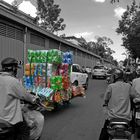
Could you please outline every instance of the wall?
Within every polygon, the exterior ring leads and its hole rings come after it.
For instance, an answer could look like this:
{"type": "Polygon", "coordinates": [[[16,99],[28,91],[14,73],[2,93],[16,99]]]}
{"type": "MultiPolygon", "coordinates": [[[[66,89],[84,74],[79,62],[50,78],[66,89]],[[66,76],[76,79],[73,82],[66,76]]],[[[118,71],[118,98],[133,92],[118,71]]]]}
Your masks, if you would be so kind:
{"type": "MultiPolygon", "coordinates": [[[[3,22],[5,21],[0,20],[0,61],[7,57],[12,57],[16,58],[19,62],[19,63],[23,62],[23,39],[24,41],[23,29],[21,28],[17,28],[16,26],[12,26],[12,24],[8,22],[3,22]]],[[[22,73],[23,73],[23,69],[22,69],[18,72],[18,76],[19,78],[22,73]]],[[[1,65],[0,67],[1,69],[1,65]]]]}
{"type": "MultiPolygon", "coordinates": [[[[80,64],[81,66],[90,67],[92,68],[98,61],[99,63],[99,58],[88,53],[82,49],[78,48],[78,46],[73,45],[69,43],[64,43],[60,38],[60,40],[56,40],[47,35],[32,29],[24,25],[22,25],[15,22],[17,21],[12,21],[9,19],[4,18],[0,18],[0,61],[5,57],[13,57],[17,59],[19,61],[27,63],[27,51],[28,49],[37,50],[41,50],[58,49],[64,52],[68,51],[72,51],[73,53],[73,62],[76,63],[80,64]],[[25,51],[26,53],[23,52],[25,51]]],[[[18,76],[22,76],[23,74],[23,66],[22,68],[18,74],[18,76]]]]}

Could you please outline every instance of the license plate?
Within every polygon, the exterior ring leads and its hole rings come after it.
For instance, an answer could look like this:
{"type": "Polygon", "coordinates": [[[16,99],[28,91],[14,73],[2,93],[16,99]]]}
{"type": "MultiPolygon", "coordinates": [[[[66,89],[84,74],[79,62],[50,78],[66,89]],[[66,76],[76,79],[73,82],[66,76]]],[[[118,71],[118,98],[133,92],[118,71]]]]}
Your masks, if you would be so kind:
{"type": "Polygon", "coordinates": [[[136,112],[136,119],[140,119],[140,112],[136,112]]]}

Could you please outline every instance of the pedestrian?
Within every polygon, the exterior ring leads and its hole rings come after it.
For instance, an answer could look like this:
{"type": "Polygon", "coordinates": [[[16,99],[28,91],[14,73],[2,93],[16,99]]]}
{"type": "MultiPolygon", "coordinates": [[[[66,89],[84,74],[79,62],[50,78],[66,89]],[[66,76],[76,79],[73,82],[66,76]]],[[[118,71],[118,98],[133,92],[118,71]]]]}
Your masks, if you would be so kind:
{"type": "Polygon", "coordinates": [[[107,131],[107,127],[111,119],[116,118],[120,118],[125,119],[129,121],[131,121],[131,105],[130,101],[131,91],[131,85],[129,83],[125,83],[123,80],[123,71],[119,69],[115,69],[114,75],[115,81],[115,83],[109,84],[104,96],[104,102],[103,106],[104,112],[107,116],[103,127],[100,134],[99,140],[109,140],[109,135],[107,131]]]}

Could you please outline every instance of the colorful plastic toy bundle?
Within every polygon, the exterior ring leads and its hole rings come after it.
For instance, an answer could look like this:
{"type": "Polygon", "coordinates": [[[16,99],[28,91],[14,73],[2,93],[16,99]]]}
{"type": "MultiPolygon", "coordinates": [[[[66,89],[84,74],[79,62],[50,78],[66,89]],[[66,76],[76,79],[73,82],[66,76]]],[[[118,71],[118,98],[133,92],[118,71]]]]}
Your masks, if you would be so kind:
{"type": "Polygon", "coordinates": [[[73,59],[72,60],[73,55],[72,52],[67,52],[63,53],[59,50],[53,49],[48,51],[46,50],[28,50],[28,62],[25,66],[25,70],[24,83],[26,89],[36,93],[37,94],[42,97],[45,97],[45,100],[43,102],[46,107],[50,106],[54,103],[61,103],[64,101],[69,101],[71,98],[79,96],[85,96],[85,89],[81,86],[75,87],[77,86],[72,86],[70,80],[70,69],[73,59]]]}
{"type": "Polygon", "coordinates": [[[67,101],[71,99],[72,95],[72,93],[70,81],[70,67],[72,63],[72,54],[71,52],[67,52],[63,53],[61,51],[54,49],[48,51],[46,50],[28,50],[28,62],[25,66],[25,70],[24,83],[26,89],[31,91],[34,92],[40,96],[44,96],[46,99],[47,100],[43,103],[47,106],[51,105],[50,104],[50,102],[62,103],[63,101],[67,101]]]}
{"type": "Polygon", "coordinates": [[[45,50],[28,50],[28,62],[31,63],[29,62],[34,63],[46,63],[47,59],[46,61],[47,57],[47,52],[49,51],[45,50]]]}
{"type": "Polygon", "coordinates": [[[51,84],[51,88],[56,91],[58,90],[62,90],[63,89],[62,80],[62,76],[52,76],[50,79],[51,84]]]}
{"type": "Polygon", "coordinates": [[[72,60],[73,55],[72,52],[68,51],[70,52],[64,52],[63,55],[63,63],[70,64],[70,66],[73,62],[73,58],[72,60]]]}
{"type": "Polygon", "coordinates": [[[50,50],[49,50],[47,54],[47,61],[48,63],[57,64],[61,64],[62,62],[62,52],[58,50],[54,49],[50,50]]]}
{"type": "Polygon", "coordinates": [[[82,96],[82,97],[85,96],[85,88],[82,87],[84,86],[72,86],[72,95],[73,97],[82,96]]]}
{"type": "Polygon", "coordinates": [[[70,71],[69,68],[70,70],[69,65],[70,64],[62,63],[59,70],[59,74],[63,76],[65,76],[69,75],[70,71]]]}

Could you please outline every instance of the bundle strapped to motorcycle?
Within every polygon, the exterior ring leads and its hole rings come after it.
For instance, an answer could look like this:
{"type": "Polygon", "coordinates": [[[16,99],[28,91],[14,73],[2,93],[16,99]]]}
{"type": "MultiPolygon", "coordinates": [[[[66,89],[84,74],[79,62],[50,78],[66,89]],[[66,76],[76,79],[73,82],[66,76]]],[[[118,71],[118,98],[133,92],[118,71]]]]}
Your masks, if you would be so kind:
{"type": "Polygon", "coordinates": [[[55,49],[50,49],[52,50],[28,50],[27,60],[28,60],[27,64],[25,64],[24,73],[24,86],[27,91],[33,92],[41,98],[42,104],[47,111],[51,111],[52,110],[57,109],[57,107],[62,105],[69,104],[69,102],[72,98],[77,97],[84,97],[85,95],[85,89],[81,86],[73,86],[70,79],[71,71],[71,66],[73,63],[73,54],[71,51],[63,52],[59,50],[55,49]]]}

